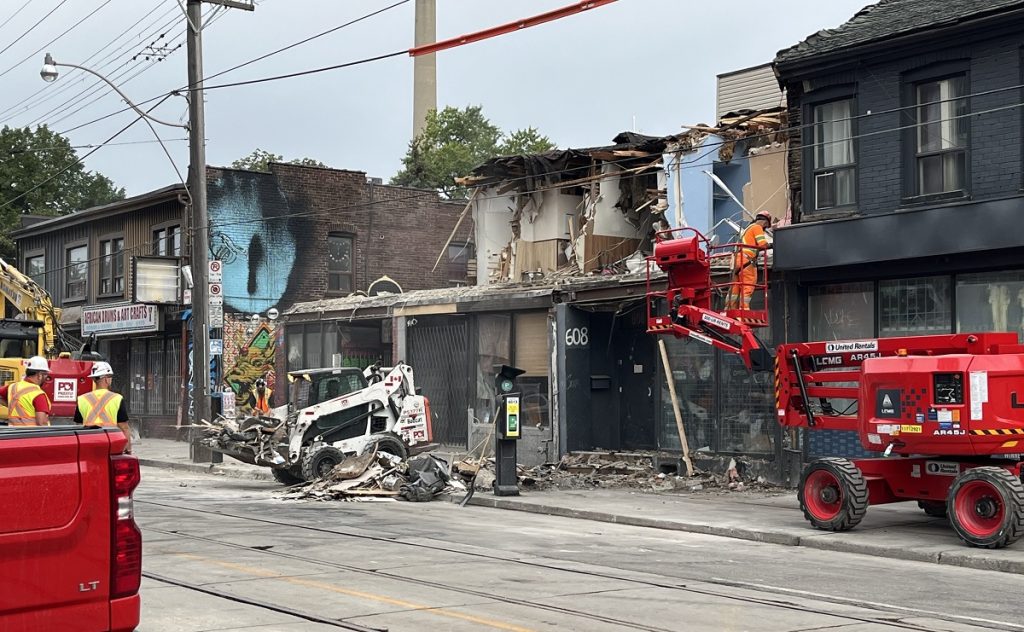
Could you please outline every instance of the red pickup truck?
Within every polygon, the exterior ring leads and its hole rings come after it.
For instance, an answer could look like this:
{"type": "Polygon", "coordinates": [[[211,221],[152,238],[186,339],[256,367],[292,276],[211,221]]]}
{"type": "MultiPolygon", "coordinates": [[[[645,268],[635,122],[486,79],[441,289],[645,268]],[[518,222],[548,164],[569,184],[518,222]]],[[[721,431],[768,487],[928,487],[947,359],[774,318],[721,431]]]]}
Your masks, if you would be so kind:
{"type": "Polygon", "coordinates": [[[122,454],[126,441],[121,431],[73,426],[0,427],[0,628],[3,632],[76,631],[132,631],[139,624],[142,545],[140,532],[134,520],[132,494],[141,479],[137,458],[122,454]]]}

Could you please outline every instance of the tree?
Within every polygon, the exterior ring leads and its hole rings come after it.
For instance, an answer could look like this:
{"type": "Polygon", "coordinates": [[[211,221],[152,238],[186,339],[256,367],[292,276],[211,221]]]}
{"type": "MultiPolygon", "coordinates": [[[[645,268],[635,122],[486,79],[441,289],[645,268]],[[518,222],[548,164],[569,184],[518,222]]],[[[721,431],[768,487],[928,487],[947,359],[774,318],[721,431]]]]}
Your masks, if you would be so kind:
{"type": "MultiPolygon", "coordinates": [[[[285,162],[283,155],[276,154],[257,148],[250,154],[231,163],[231,168],[265,172],[270,172],[269,163],[274,162],[282,163],[285,162]]],[[[298,158],[286,162],[289,164],[318,167],[327,167],[327,165],[317,160],[310,158],[298,158]]]]}
{"type": "Polygon", "coordinates": [[[0,256],[13,260],[16,254],[15,244],[8,234],[21,226],[21,216],[26,214],[50,216],[57,216],[124,199],[126,190],[115,186],[109,178],[85,168],[69,139],[41,125],[35,129],[5,127],[0,132],[0,256]]]}
{"type": "Polygon", "coordinates": [[[484,116],[480,106],[468,106],[463,109],[448,106],[441,111],[431,110],[423,130],[410,144],[406,155],[403,159],[403,168],[391,180],[392,184],[438,190],[450,198],[465,198],[466,189],[457,185],[455,179],[469,174],[473,168],[489,159],[503,155],[542,153],[555,147],[549,138],[542,135],[533,127],[504,133],[484,116]]]}

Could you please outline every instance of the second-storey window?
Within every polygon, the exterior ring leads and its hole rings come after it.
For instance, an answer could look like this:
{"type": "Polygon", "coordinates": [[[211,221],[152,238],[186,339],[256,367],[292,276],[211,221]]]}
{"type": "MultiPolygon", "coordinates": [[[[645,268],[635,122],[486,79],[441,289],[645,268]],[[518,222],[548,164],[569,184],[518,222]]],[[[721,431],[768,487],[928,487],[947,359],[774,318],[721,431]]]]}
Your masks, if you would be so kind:
{"type": "Polygon", "coordinates": [[[966,173],[968,138],[968,102],[966,98],[966,79],[963,75],[944,79],[919,83],[915,87],[917,120],[916,145],[916,174],[918,195],[929,195],[966,190],[966,173]]]}
{"type": "Polygon", "coordinates": [[[65,275],[66,280],[65,295],[65,300],[80,300],[86,298],[87,279],[88,273],[87,246],[83,245],[67,249],[65,275]]]}
{"type": "Polygon", "coordinates": [[[158,229],[153,232],[153,255],[160,256],[181,256],[182,235],[180,226],[172,226],[158,229]]]}
{"type": "Polygon", "coordinates": [[[25,273],[37,283],[43,287],[45,284],[45,255],[41,255],[30,256],[25,259],[25,273]]]}
{"type": "Polygon", "coordinates": [[[124,238],[111,238],[100,242],[100,282],[99,295],[124,294],[124,238]]]}
{"type": "Polygon", "coordinates": [[[853,138],[852,99],[845,99],[815,106],[813,111],[814,125],[814,209],[826,209],[853,205],[856,201],[855,196],[856,162],[853,138]]]}
{"type": "Polygon", "coordinates": [[[353,240],[351,236],[339,234],[330,234],[328,238],[328,291],[334,293],[347,293],[353,291],[353,281],[352,277],[353,267],[353,240]]]}
{"type": "Polygon", "coordinates": [[[466,243],[451,243],[448,247],[448,284],[455,287],[467,285],[468,269],[468,264],[473,255],[473,245],[466,243]]]}

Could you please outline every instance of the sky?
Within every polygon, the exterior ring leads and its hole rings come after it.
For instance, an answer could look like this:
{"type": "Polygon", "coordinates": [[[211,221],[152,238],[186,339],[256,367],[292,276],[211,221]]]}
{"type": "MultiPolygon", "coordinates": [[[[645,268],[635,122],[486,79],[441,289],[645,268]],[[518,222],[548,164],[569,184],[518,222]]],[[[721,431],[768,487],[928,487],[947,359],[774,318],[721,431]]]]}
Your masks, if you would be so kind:
{"type": "MultiPolygon", "coordinates": [[[[716,75],[769,62],[777,52],[822,29],[838,26],[869,2],[865,0],[734,0],[726,5],[709,0],[621,0],[548,24],[437,53],[438,107],[476,105],[503,131],[534,126],[563,148],[608,144],[618,132],[632,129],[655,136],[679,133],[685,124],[714,123],[716,75]]],[[[111,78],[133,100],[141,103],[187,84],[184,16],[175,0],[1,0],[0,13],[0,126],[46,125],[69,136],[82,156],[137,118],[130,111],[86,124],[126,107],[116,93],[81,71],[63,68],[58,81],[46,85],[38,75],[45,51],[60,61],[86,66],[111,78]]],[[[332,166],[388,179],[398,171],[412,134],[412,58],[404,55],[376,62],[284,80],[206,92],[207,164],[223,167],[259,148],[290,158],[310,157],[332,166]]],[[[397,0],[259,0],[255,12],[227,9],[214,11],[203,34],[206,77],[387,6],[397,0]]],[[[404,50],[413,45],[414,4],[413,0],[379,15],[210,81],[209,85],[286,74],[404,50]]],[[[176,182],[179,176],[149,129],[141,121],[84,160],[87,168],[105,174],[132,196],[176,182]]],[[[453,37],[572,4],[578,0],[437,0],[437,38],[453,37]]],[[[156,125],[181,175],[187,173],[188,155],[185,130],[156,125]]],[[[186,100],[175,95],[151,113],[166,122],[186,122],[186,100]]]]}

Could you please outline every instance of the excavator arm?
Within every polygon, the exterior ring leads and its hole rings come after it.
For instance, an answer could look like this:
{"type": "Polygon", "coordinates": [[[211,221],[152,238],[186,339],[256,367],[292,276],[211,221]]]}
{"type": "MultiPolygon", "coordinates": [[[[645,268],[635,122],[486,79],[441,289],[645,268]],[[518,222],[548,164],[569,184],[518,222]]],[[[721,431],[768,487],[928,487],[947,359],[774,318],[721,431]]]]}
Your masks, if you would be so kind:
{"type": "MultiPolygon", "coordinates": [[[[12,265],[0,258],[0,293],[25,319],[41,321],[42,325],[40,332],[40,352],[56,356],[60,331],[60,309],[55,307],[50,296],[43,287],[12,265]]],[[[6,317],[5,308],[0,306],[0,316],[6,317]]]]}

